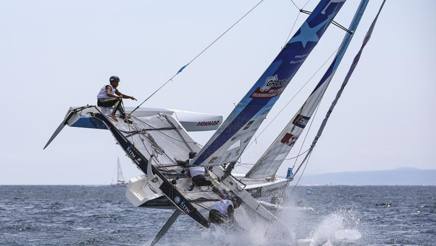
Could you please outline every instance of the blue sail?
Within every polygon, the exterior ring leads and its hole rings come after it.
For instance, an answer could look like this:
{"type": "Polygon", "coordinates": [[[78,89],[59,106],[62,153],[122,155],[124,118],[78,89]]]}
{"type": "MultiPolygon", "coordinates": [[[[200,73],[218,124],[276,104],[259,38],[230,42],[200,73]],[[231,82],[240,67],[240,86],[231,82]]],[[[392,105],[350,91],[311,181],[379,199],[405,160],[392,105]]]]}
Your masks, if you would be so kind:
{"type": "Polygon", "coordinates": [[[277,56],[272,63],[238,104],[225,121],[199,153],[194,161],[194,165],[212,166],[236,161],[240,156],[252,137],[259,127],[272,107],[279,98],[281,94],[316,45],[327,28],[342,6],[345,0],[321,0],[312,13],[306,20],[277,56]]]}
{"type": "Polygon", "coordinates": [[[354,33],[364,13],[369,0],[361,0],[348,30],[350,30],[345,35],[337,53],[334,59],[327,70],[310,95],[301,107],[261,157],[245,176],[248,178],[264,178],[274,176],[279,168],[286,158],[292,149],[295,143],[301,135],[304,129],[320,103],[335,73],[341,62],[352,39],[354,33]]]}

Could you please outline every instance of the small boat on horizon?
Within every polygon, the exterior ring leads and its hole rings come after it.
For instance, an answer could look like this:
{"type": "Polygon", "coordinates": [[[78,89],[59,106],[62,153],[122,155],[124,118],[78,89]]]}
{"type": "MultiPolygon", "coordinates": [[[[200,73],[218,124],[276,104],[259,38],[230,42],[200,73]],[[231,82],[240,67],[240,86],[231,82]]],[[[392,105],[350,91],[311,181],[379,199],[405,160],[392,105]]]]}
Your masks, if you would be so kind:
{"type": "Polygon", "coordinates": [[[126,186],[128,182],[126,182],[123,174],[119,157],[117,159],[117,176],[116,183],[112,182],[111,185],[112,186],[126,186]]]}

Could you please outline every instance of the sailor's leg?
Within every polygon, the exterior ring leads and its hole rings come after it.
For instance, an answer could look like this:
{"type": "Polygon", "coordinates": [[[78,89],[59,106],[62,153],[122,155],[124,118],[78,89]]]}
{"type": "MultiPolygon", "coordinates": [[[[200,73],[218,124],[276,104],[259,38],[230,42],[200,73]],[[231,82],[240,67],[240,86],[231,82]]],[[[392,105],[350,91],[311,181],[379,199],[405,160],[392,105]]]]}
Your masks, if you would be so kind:
{"type": "Polygon", "coordinates": [[[119,99],[117,99],[114,105],[112,113],[114,116],[117,110],[118,112],[119,105],[120,107],[121,100],[119,99]]]}
{"type": "Polygon", "coordinates": [[[99,99],[97,100],[97,104],[100,108],[103,114],[106,115],[110,115],[112,111],[113,107],[117,102],[117,99],[115,98],[108,98],[106,99],[99,99]]]}
{"type": "Polygon", "coordinates": [[[120,115],[120,118],[124,119],[126,115],[125,112],[122,99],[120,98],[118,98],[117,101],[114,106],[113,114],[114,116],[116,112],[119,111],[120,115]]]}
{"type": "Polygon", "coordinates": [[[126,115],[123,102],[121,98],[120,100],[119,107],[118,111],[119,110],[121,117],[121,118],[125,119],[126,115]]]}
{"type": "Polygon", "coordinates": [[[116,116],[117,115],[115,115],[118,110],[120,113],[120,118],[125,118],[125,115],[122,103],[122,99],[120,98],[116,98],[116,101],[115,101],[113,110],[111,116],[115,121],[117,121],[116,116]]]}
{"type": "Polygon", "coordinates": [[[217,224],[221,224],[225,222],[225,216],[221,214],[218,210],[214,209],[211,209],[209,212],[209,221],[212,223],[217,224]]]}

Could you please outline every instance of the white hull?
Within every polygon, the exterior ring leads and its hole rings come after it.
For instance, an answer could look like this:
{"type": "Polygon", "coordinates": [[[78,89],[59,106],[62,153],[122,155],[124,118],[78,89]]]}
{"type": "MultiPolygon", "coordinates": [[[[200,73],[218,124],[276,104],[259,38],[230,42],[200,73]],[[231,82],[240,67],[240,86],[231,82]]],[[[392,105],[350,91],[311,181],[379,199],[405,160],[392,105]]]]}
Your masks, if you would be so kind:
{"type": "MultiPolygon", "coordinates": [[[[173,205],[166,199],[162,193],[156,193],[151,190],[148,185],[146,176],[139,176],[131,179],[127,185],[126,196],[131,204],[137,207],[143,207],[165,209],[174,209],[173,205]]],[[[269,202],[273,202],[274,198],[272,197],[280,197],[285,188],[286,188],[291,180],[282,178],[277,178],[271,181],[266,181],[263,179],[250,179],[239,177],[242,182],[246,184],[245,190],[251,193],[253,197],[269,202]]]]}

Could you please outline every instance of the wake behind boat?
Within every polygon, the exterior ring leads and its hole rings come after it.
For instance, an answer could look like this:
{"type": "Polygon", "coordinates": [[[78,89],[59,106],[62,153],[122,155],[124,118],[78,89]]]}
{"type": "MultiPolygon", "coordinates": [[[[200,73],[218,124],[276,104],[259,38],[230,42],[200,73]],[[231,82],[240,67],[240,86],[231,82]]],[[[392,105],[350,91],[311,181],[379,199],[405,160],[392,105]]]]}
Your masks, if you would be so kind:
{"type": "MultiPolygon", "coordinates": [[[[109,130],[125,153],[144,174],[131,180],[126,193],[128,200],[137,207],[169,209],[174,209],[173,213],[154,239],[152,245],[159,241],[181,214],[187,215],[204,227],[209,228],[211,223],[234,223],[232,213],[238,213],[239,204],[255,218],[267,224],[285,224],[276,215],[288,185],[293,179],[314,147],[343,89],[339,93],[328,113],[309,151],[300,166],[285,178],[278,177],[277,172],[315,112],[343,57],[366,8],[368,0],[361,1],[335,57],[332,63],[309,97],[267,150],[245,175],[234,175],[232,172],[244,151],[273,106],[318,42],[345,2],[342,0],[322,0],[316,7],[262,75],[253,85],[224,121],[221,116],[177,110],[136,107],[132,109],[126,108],[124,114],[109,115],[102,107],[91,105],[71,108],[44,148],[48,146],[65,126],[109,130]],[[204,146],[199,145],[188,132],[217,130],[204,146]]],[[[343,84],[344,88],[357,63],[362,50],[369,38],[376,21],[378,14],[343,84]]],[[[278,233],[283,235],[287,233],[286,226],[281,226],[278,233]]]]}

